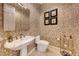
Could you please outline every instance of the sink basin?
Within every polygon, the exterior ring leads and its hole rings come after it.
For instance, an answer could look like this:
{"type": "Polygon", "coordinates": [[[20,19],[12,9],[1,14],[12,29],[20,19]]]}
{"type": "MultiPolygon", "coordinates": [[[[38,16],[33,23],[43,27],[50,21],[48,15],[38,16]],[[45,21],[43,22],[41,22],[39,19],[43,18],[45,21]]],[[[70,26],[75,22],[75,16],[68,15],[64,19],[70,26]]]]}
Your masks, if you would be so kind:
{"type": "Polygon", "coordinates": [[[20,55],[25,56],[23,55],[27,55],[27,44],[28,46],[31,42],[32,40],[33,42],[34,38],[33,36],[24,36],[26,37],[16,40],[15,40],[11,42],[5,42],[4,47],[7,48],[11,49],[12,50],[20,50],[20,55]]]}

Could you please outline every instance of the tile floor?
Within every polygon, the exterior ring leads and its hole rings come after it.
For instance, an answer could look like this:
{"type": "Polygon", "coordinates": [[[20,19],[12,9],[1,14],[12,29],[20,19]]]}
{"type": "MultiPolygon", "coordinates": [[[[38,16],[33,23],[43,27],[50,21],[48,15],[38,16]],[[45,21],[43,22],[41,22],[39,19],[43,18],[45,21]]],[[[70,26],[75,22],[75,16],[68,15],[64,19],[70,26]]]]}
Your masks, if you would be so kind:
{"type": "Polygon", "coordinates": [[[49,47],[47,51],[45,52],[40,52],[36,50],[32,52],[33,53],[29,56],[61,56],[60,51],[60,49],[56,47],[49,47]]]}

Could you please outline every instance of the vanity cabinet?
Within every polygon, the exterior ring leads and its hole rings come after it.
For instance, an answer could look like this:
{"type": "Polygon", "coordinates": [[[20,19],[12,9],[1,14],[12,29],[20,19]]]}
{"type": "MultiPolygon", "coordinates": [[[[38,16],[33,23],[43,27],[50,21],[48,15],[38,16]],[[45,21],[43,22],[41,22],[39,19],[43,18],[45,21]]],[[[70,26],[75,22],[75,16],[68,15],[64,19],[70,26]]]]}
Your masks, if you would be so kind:
{"type": "Polygon", "coordinates": [[[15,31],[15,8],[10,5],[4,4],[4,31],[15,31]]]}

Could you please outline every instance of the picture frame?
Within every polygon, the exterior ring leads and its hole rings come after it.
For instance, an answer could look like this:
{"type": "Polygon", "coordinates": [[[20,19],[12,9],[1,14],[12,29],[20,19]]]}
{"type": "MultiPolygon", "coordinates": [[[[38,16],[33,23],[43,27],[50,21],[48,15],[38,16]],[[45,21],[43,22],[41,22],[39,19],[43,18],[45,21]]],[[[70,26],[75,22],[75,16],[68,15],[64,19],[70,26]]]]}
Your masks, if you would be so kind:
{"type": "Polygon", "coordinates": [[[50,10],[51,14],[52,17],[57,16],[57,9],[52,10],[51,11],[50,10]]]}
{"type": "Polygon", "coordinates": [[[49,13],[50,15],[49,11],[48,11],[44,13],[44,25],[49,25],[50,24],[49,19],[49,13]]]}
{"type": "Polygon", "coordinates": [[[44,15],[44,25],[56,25],[57,23],[57,19],[58,9],[53,9],[53,10],[45,12],[44,15]]]}
{"type": "Polygon", "coordinates": [[[45,25],[49,25],[50,23],[49,19],[45,19],[44,22],[45,25]]]}
{"type": "Polygon", "coordinates": [[[44,18],[48,18],[49,16],[49,11],[44,13],[44,18]]]}
{"type": "Polygon", "coordinates": [[[52,25],[56,25],[57,23],[57,17],[51,18],[51,22],[50,20],[51,24],[52,25]]]}

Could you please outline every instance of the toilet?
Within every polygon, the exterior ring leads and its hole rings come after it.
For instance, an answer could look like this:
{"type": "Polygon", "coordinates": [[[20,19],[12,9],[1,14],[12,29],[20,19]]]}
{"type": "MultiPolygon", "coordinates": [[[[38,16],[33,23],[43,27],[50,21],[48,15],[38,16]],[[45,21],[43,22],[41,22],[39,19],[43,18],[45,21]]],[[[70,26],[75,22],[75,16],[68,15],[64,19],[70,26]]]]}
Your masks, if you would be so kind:
{"type": "Polygon", "coordinates": [[[40,36],[36,36],[35,38],[35,42],[37,45],[37,51],[44,52],[47,50],[49,43],[48,41],[44,40],[40,40],[40,36]]]}

